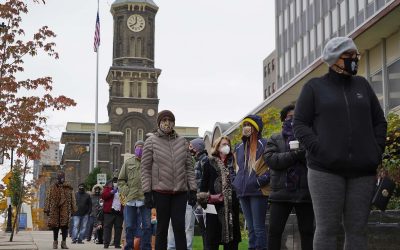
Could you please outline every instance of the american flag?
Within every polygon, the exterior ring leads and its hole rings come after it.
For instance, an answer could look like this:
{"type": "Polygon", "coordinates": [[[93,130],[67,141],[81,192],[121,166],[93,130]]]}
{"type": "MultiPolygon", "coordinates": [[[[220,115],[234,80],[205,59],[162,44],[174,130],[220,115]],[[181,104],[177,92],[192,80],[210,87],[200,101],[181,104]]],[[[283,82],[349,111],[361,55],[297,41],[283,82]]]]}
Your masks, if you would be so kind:
{"type": "Polygon", "coordinates": [[[100,25],[99,16],[99,12],[97,12],[96,24],[95,28],[94,43],[94,52],[97,52],[98,50],[98,48],[100,44],[100,25]]]}

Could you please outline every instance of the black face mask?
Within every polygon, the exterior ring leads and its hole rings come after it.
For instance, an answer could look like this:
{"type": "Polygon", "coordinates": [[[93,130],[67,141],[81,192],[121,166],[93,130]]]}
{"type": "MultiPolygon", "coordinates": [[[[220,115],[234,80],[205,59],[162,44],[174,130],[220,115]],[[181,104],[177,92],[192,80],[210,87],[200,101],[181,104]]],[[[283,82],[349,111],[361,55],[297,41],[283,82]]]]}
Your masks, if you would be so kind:
{"type": "Polygon", "coordinates": [[[358,63],[359,59],[357,57],[355,58],[342,58],[344,62],[344,68],[337,66],[341,69],[352,75],[356,75],[358,70],[358,63]]]}
{"type": "Polygon", "coordinates": [[[196,155],[196,151],[193,149],[191,149],[189,150],[192,156],[195,156],[196,155]]]}
{"type": "Polygon", "coordinates": [[[79,192],[83,193],[85,191],[83,187],[79,187],[79,192]]]}

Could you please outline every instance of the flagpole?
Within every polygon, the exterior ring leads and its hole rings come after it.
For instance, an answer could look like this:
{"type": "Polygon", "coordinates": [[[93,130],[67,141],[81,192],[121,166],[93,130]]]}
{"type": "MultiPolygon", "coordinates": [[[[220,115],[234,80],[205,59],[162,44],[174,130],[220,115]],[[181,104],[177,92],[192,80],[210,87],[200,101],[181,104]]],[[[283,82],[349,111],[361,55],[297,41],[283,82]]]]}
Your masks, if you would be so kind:
{"type": "MultiPolygon", "coordinates": [[[[93,166],[94,168],[98,167],[98,78],[99,58],[99,50],[100,46],[98,46],[96,53],[96,82],[95,101],[95,129],[94,156],[94,162],[93,166]]],[[[99,13],[99,0],[98,1],[98,6],[97,13],[99,13]]],[[[90,173],[92,170],[91,168],[90,173]]]]}

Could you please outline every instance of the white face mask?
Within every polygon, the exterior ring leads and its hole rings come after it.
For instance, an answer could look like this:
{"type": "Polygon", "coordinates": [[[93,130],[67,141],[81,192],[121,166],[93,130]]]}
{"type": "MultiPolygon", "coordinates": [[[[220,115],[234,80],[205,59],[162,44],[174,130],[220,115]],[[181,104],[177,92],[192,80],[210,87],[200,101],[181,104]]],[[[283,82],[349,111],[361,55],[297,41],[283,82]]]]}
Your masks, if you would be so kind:
{"type": "Polygon", "coordinates": [[[113,183],[113,187],[115,188],[118,188],[118,183],[113,183]]]}
{"type": "Polygon", "coordinates": [[[219,152],[225,155],[228,155],[230,152],[230,147],[229,145],[225,145],[223,147],[222,145],[219,149],[219,152]]]}

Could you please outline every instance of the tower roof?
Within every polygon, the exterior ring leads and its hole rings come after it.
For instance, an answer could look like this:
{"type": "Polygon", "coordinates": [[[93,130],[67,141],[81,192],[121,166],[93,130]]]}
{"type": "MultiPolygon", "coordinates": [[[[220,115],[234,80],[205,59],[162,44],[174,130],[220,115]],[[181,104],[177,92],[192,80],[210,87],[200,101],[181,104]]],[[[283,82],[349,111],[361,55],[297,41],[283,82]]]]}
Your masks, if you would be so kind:
{"type": "Polygon", "coordinates": [[[154,2],[153,0],[115,0],[113,4],[112,3],[112,7],[114,7],[118,5],[121,5],[129,3],[147,3],[147,4],[152,6],[158,9],[158,7],[154,2]]]}

